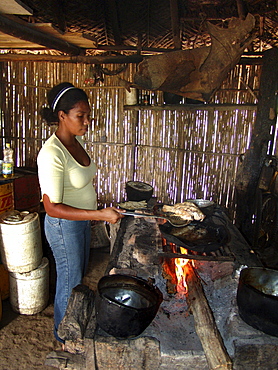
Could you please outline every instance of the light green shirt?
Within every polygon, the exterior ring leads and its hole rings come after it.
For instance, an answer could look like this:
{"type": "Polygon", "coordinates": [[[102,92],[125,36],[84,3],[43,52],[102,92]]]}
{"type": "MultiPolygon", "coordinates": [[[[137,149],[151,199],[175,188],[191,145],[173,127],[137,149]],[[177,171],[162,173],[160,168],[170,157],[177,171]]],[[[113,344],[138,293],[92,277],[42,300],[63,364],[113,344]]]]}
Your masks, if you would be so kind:
{"type": "MultiPolygon", "coordinates": [[[[54,133],[45,143],[39,152],[37,160],[39,181],[42,195],[46,193],[52,203],[61,203],[81,209],[96,210],[97,208],[97,196],[92,181],[96,174],[96,165],[91,161],[89,166],[83,166],[78,163],[54,133]]],[[[75,137],[81,144],[83,147],[83,140],[79,137],[75,137]]]]}

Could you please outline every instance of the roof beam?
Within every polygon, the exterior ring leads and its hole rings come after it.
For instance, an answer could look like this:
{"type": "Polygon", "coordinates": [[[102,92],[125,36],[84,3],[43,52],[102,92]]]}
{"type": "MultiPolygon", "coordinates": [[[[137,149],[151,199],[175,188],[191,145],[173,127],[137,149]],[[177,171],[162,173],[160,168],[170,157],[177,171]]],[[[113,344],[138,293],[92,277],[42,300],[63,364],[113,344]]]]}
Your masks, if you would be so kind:
{"type": "Polygon", "coordinates": [[[62,32],[66,32],[67,26],[66,27],[65,12],[65,5],[63,0],[51,0],[51,8],[53,15],[53,16],[56,20],[59,28],[62,32]]]}
{"type": "Polygon", "coordinates": [[[244,0],[236,0],[238,13],[239,18],[244,20],[246,17],[248,13],[248,11],[246,9],[246,5],[244,0]]]}
{"type": "Polygon", "coordinates": [[[122,43],[122,36],[120,30],[118,16],[117,8],[115,0],[105,0],[105,3],[108,10],[107,14],[110,19],[112,25],[112,29],[115,42],[116,45],[121,45],[122,43]]]}
{"type": "Polygon", "coordinates": [[[61,55],[37,54],[38,55],[32,54],[0,54],[0,62],[7,61],[30,61],[45,62],[50,61],[66,63],[74,63],[97,64],[117,64],[134,63],[138,63],[142,61],[144,57],[136,54],[128,56],[123,55],[113,56],[85,56],[79,55],[75,56],[61,55]]]}
{"type": "Polygon", "coordinates": [[[82,54],[82,49],[76,46],[64,41],[43,33],[25,25],[21,23],[16,22],[0,14],[0,31],[23,40],[42,45],[50,49],[55,49],[68,54],[73,55],[78,55],[82,54]]]}
{"type": "MultiPolygon", "coordinates": [[[[50,61],[66,63],[73,63],[96,64],[117,64],[134,63],[138,63],[149,56],[145,56],[136,54],[132,55],[102,56],[68,56],[64,55],[34,54],[8,54],[0,54],[0,62],[9,61],[19,62],[23,61],[27,61],[46,62],[50,61]]],[[[242,64],[253,65],[262,64],[262,59],[261,54],[256,57],[246,57],[242,56],[237,64],[242,64]]]]}
{"type": "Polygon", "coordinates": [[[4,14],[8,14],[25,15],[33,15],[33,10],[21,1],[19,0],[1,0],[0,3],[0,12],[4,14]]]}
{"type": "Polygon", "coordinates": [[[182,47],[182,45],[180,37],[180,31],[179,22],[180,22],[179,18],[178,5],[177,0],[170,0],[170,5],[171,19],[171,23],[173,36],[174,48],[177,49],[181,49],[182,47]]]}

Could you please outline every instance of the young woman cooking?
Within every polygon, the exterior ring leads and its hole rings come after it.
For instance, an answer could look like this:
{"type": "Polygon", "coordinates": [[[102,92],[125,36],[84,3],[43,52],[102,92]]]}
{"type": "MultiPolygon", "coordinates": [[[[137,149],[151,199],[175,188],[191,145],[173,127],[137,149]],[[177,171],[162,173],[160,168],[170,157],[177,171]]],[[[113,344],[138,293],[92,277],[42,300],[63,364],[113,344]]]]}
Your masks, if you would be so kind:
{"type": "Polygon", "coordinates": [[[58,336],[57,331],[59,324],[64,316],[72,289],[81,283],[87,267],[89,258],[90,246],[91,220],[100,220],[115,223],[123,216],[113,207],[97,210],[97,196],[92,181],[96,173],[96,167],[84,149],[81,137],[87,132],[87,128],[90,123],[90,108],[87,95],[83,90],[75,87],[70,83],[65,82],[53,87],[48,94],[48,107],[43,108],[41,113],[42,117],[49,125],[58,124],[57,130],[45,143],[40,151],[37,159],[39,180],[44,207],[46,212],[45,223],[45,234],[54,256],[57,274],[56,291],[54,303],[54,333],[57,340],[64,342],[58,336]]]}

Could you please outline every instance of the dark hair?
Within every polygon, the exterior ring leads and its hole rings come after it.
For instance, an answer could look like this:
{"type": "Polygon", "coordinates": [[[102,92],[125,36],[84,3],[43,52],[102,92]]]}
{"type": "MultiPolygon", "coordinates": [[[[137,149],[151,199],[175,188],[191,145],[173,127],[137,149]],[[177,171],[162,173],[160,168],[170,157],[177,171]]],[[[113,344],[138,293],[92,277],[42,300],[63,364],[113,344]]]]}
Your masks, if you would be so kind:
{"type": "Polygon", "coordinates": [[[47,97],[48,102],[49,106],[42,108],[40,113],[43,119],[49,125],[58,124],[58,111],[63,111],[67,114],[74,107],[76,103],[80,101],[84,101],[88,102],[88,97],[86,93],[81,89],[74,87],[74,85],[68,82],[64,82],[55,86],[48,92],[47,97]],[[70,88],[62,95],[57,99],[58,95],[63,91],[61,90],[67,90],[65,89],[70,88]],[[56,99],[56,104],[53,112],[53,104],[56,99]]]}

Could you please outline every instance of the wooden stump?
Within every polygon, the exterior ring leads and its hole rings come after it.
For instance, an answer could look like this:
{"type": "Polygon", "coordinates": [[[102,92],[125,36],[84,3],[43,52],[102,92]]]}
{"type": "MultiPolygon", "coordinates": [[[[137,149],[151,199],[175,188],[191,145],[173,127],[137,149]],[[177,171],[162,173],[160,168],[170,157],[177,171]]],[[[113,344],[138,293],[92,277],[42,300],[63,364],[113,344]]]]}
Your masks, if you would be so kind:
{"type": "Polygon", "coordinates": [[[45,366],[47,366],[60,369],[60,370],[64,369],[71,370],[82,370],[86,369],[85,366],[85,357],[82,355],[77,355],[62,351],[52,351],[47,355],[45,363],[45,366]]]}
{"type": "MultiPolygon", "coordinates": [[[[144,337],[128,340],[120,340],[120,341],[113,337],[106,337],[98,336],[95,340],[95,352],[97,368],[99,370],[113,370],[117,369],[126,370],[154,370],[158,369],[161,361],[160,354],[160,349],[159,342],[154,338],[148,337],[144,337]]],[[[86,370],[93,370],[95,369],[86,367],[86,370]]]]}
{"type": "Polygon", "coordinates": [[[85,285],[80,284],[73,289],[70,297],[65,315],[59,326],[58,330],[58,334],[60,338],[66,341],[71,341],[76,342],[85,338],[85,334],[89,337],[90,335],[94,336],[95,325],[93,320],[93,325],[90,321],[93,316],[95,296],[94,292],[85,285]]]}

